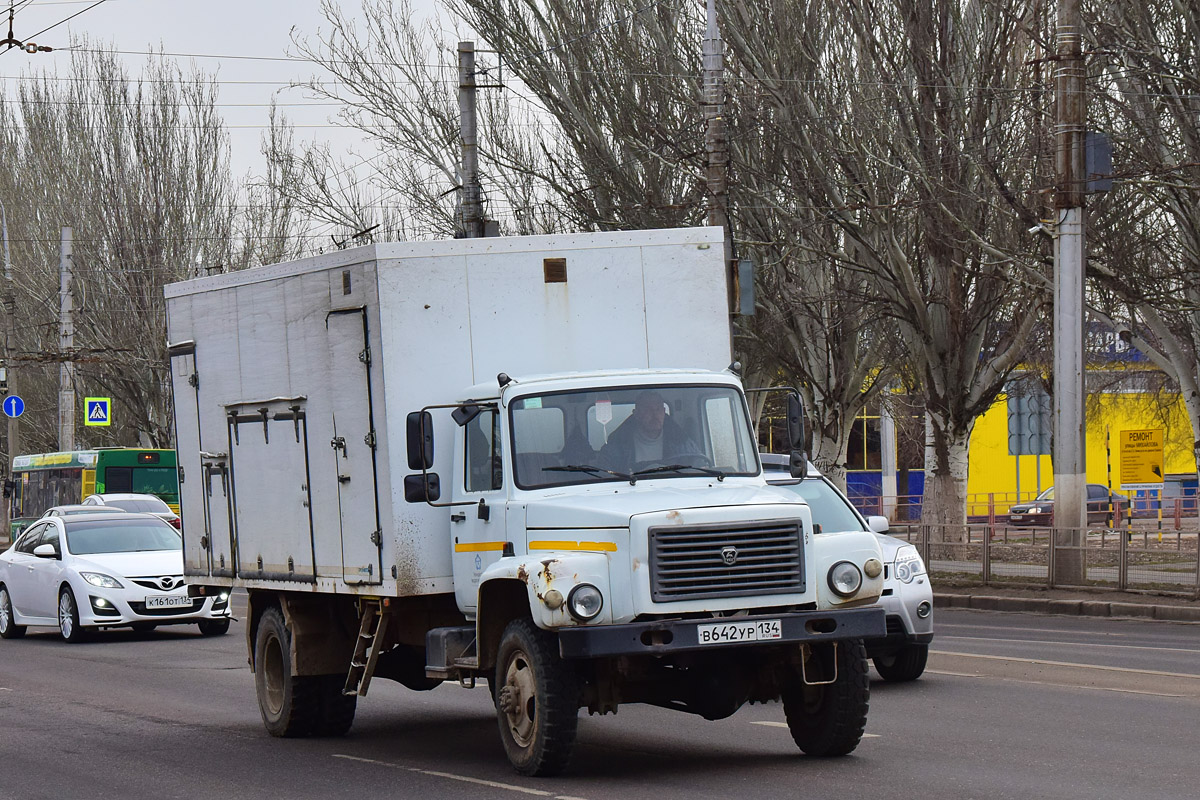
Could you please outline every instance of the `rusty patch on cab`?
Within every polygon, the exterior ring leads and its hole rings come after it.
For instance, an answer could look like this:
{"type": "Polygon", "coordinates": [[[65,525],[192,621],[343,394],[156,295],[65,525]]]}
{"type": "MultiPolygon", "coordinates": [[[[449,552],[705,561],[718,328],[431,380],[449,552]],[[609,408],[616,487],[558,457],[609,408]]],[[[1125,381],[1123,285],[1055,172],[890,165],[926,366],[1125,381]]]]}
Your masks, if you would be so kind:
{"type": "Polygon", "coordinates": [[[517,578],[524,583],[528,584],[528,574],[525,566],[523,564],[519,566],[517,574],[517,578]]]}
{"type": "Polygon", "coordinates": [[[679,523],[683,522],[681,513],[677,510],[672,510],[667,513],[666,517],[667,523],[679,523]]]}

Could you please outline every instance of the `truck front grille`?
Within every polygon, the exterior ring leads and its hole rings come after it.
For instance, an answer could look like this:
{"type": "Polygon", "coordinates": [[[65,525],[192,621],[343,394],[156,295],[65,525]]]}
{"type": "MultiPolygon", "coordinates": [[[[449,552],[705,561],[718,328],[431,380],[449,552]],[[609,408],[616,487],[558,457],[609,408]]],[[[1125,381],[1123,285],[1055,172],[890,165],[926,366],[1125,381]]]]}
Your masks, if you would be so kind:
{"type": "Polygon", "coordinates": [[[650,576],[653,602],[665,602],[742,595],[747,596],[805,592],[803,552],[799,521],[782,520],[685,526],[670,525],[649,528],[650,576]]]}

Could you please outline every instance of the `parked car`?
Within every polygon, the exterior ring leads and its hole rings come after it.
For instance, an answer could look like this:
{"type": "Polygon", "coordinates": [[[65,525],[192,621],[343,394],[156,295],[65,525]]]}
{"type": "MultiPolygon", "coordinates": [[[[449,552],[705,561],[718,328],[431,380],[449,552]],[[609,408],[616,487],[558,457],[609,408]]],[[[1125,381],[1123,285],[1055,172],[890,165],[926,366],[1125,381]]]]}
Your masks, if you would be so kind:
{"type": "Polygon", "coordinates": [[[886,610],[887,634],[886,638],[864,641],[867,652],[880,676],[889,681],[912,681],[924,672],[933,635],[933,596],[925,565],[916,548],[907,542],[885,534],[889,525],[887,518],[880,516],[863,517],[840,490],[826,478],[810,463],[807,476],[803,481],[790,477],[787,457],[763,453],[761,457],[768,481],[773,485],[792,489],[809,504],[816,533],[871,530],[877,534],[883,553],[885,568],[882,594],[878,604],[886,610]]]}
{"type": "Polygon", "coordinates": [[[61,517],[82,514],[111,513],[114,509],[97,505],[69,504],[51,507],[42,514],[42,518],[51,517],[61,517]]]}
{"type": "Polygon", "coordinates": [[[163,500],[156,496],[148,494],[130,493],[106,493],[89,495],[84,501],[84,505],[94,505],[114,507],[121,510],[129,512],[153,514],[167,522],[177,529],[181,531],[181,519],[163,500]]]}
{"type": "MultiPolygon", "coordinates": [[[[1087,521],[1089,525],[1100,525],[1109,524],[1127,514],[1130,507],[1130,499],[1126,496],[1112,491],[1104,485],[1088,483],[1087,488],[1087,521]]],[[[1052,524],[1054,504],[1054,486],[1043,491],[1032,500],[1015,504],[1009,508],[1008,521],[1010,525],[1026,527],[1031,526],[1048,526],[1052,524]]]]}
{"type": "Polygon", "coordinates": [[[57,626],[64,640],[75,643],[95,629],[127,626],[146,631],[159,625],[197,623],[203,635],[222,635],[228,630],[231,618],[228,594],[190,599],[183,575],[182,539],[180,533],[155,516],[111,510],[107,513],[44,517],[31,524],[9,549],[0,554],[0,637],[11,639],[24,635],[27,626],[57,626]]]}

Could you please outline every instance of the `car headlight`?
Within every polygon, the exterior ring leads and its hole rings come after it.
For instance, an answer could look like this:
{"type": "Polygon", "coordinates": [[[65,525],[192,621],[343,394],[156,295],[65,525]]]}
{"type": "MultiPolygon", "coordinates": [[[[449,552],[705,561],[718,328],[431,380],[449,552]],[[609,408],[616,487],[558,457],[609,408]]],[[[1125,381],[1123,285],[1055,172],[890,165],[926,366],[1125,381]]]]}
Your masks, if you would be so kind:
{"type": "Polygon", "coordinates": [[[122,584],[116,579],[108,575],[100,573],[84,572],[79,573],[83,579],[90,584],[98,587],[116,589],[124,588],[122,584]]]}
{"type": "Polygon", "coordinates": [[[862,584],[862,574],[858,567],[849,561],[843,561],[833,565],[828,574],[828,584],[832,591],[843,597],[850,597],[858,591],[862,584]]]}
{"type": "Polygon", "coordinates": [[[910,545],[898,548],[894,565],[894,572],[896,579],[906,584],[911,582],[916,577],[926,572],[924,564],[916,548],[910,545]]]}
{"type": "Polygon", "coordinates": [[[599,589],[589,584],[579,584],[570,591],[567,600],[567,606],[570,614],[580,621],[585,622],[593,619],[601,612],[603,605],[603,596],[599,589]]]}
{"type": "Polygon", "coordinates": [[[1038,507],[1031,507],[1027,513],[1034,514],[1038,514],[1043,512],[1042,508],[1038,507]]]}

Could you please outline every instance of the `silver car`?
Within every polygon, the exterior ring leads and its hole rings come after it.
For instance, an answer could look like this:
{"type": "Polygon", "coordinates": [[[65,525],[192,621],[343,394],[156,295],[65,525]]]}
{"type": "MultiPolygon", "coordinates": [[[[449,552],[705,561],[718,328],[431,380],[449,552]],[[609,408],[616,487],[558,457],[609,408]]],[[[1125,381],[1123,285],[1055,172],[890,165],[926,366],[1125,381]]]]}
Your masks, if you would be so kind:
{"type": "Polygon", "coordinates": [[[863,517],[839,489],[810,465],[806,479],[798,480],[789,476],[787,456],[762,454],[763,467],[769,482],[773,485],[793,490],[809,503],[816,533],[870,530],[877,534],[885,561],[884,586],[879,603],[886,611],[887,634],[885,638],[865,641],[867,652],[880,676],[888,681],[912,681],[924,672],[933,635],[933,595],[924,563],[915,547],[904,541],[884,534],[888,529],[888,519],[881,516],[863,517]]]}

